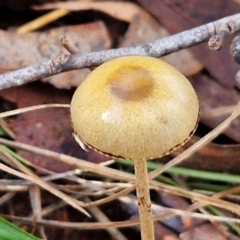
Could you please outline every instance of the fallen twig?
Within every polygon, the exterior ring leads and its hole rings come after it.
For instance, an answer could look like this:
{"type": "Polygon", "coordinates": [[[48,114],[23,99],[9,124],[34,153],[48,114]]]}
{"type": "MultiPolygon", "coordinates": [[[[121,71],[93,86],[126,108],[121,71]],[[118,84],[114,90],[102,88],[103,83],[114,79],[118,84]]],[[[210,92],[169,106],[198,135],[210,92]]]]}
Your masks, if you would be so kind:
{"type": "Polygon", "coordinates": [[[130,47],[117,49],[113,49],[85,54],[80,54],[78,53],[69,55],[67,54],[63,54],[53,59],[36,66],[31,66],[0,75],[0,90],[14,86],[18,86],[63,72],[77,69],[86,68],[97,66],[108,60],[121,56],[134,55],[146,55],[156,57],[160,57],[203,42],[210,40],[209,45],[210,49],[218,49],[224,36],[236,32],[240,29],[240,14],[235,14],[207,24],[164,38],[146,44],[130,47]],[[213,41],[213,39],[217,39],[217,41],[213,41]]]}

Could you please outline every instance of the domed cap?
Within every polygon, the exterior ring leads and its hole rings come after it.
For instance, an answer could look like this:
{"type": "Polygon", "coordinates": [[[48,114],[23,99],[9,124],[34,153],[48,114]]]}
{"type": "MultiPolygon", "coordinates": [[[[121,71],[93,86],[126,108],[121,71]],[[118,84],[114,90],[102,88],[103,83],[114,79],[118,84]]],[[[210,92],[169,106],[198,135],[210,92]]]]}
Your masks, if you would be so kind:
{"type": "Polygon", "coordinates": [[[177,70],[167,63],[155,58],[144,56],[129,56],[114,59],[101,65],[91,72],[77,89],[72,99],[70,111],[72,123],[75,135],[86,145],[106,155],[117,158],[132,159],[152,159],[160,157],[169,153],[185,143],[195,131],[197,125],[199,112],[199,103],[195,92],[188,80],[177,70]]]}

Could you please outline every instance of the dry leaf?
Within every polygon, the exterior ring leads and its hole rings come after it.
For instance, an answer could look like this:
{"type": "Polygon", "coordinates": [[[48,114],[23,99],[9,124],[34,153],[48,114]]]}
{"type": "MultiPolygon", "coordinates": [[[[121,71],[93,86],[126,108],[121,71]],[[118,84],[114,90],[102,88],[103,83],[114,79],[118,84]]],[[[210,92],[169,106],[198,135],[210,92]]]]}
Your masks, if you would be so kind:
{"type": "MultiPolygon", "coordinates": [[[[162,1],[152,0],[138,0],[158,21],[172,34],[180,32],[218,19],[235,13],[239,13],[240,9],[240,5],[232,0],[227,1],[217,0],[209,2],[209,1],[188,0],[184,1],[179,0],[173,1],[166,0],[162,1]]],[[[198,45],[190,49],[194,55],[206,68],[214,78],[222,84],[228,87],[233,87],[235,84],[235,75],[240,66],[234,62],[229,53],[229,47],[233,36],[229,36],[225,39],[223,48],[219,52],[208,50],[207,43],[198,45]]]]}
{"type": "Polygon", "coordinates": [[[221,234],[212,224],[205,224],[199,227],[196,227],[190,230],[180,234],[180,239],[183,240],[204,240],[208,239],[215,240],[226,240],[226,237],[221,234]]]}
{"type": "MultiPolygon", "coordinates": [[[[111,45],[111,40],[105,26],[101,21],[86,24],[56,28],[48,31],[31,33],[25,34],[23,35],[12,32],[0,31],[0,54],[1,62],[0,69],[16,69],[31,65],[35,65],[52,59],[63,52],[67,53],[60,43],[60,39],[65,36],[76,50],[78,52],[83,54],[88,52],[97,51],[109,48],[111,45]]],[[[49,82],[59,88],[69,88],[78,86],[89,72],[89,70],[84,69],[80,71],[73,71],[69,73],[64,73],[58,76],[53,76],[44,80],[49,82]]]]}

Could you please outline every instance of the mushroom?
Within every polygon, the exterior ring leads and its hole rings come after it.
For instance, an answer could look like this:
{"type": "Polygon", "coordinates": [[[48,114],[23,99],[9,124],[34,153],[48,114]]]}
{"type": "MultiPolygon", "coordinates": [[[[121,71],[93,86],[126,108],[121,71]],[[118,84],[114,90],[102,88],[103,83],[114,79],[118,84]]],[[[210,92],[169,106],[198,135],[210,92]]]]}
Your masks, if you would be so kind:
{"type": "Polygon", "coordinates": [[[70,110],[71,120],[74,131],[75,138],[84,149],[91,148],[105,155],[115,158],[130,159],[134,161],[134,165],[136,178],[136,188],[139,207],[140,221],[142,240],[150,240],[154,239],[154,232],[149,191],[149,181],[146,160],[158,158],[167,154],[184,144],[191,136],[194,132],[197,126],[199,115],[199,103],[196,94],[189,81],[177,70],[166,62],[152,57],[142,56],[127,56],[117,58],[109,61],[101,65],[91,72],[77,89],[72,99],[70,110]]]}

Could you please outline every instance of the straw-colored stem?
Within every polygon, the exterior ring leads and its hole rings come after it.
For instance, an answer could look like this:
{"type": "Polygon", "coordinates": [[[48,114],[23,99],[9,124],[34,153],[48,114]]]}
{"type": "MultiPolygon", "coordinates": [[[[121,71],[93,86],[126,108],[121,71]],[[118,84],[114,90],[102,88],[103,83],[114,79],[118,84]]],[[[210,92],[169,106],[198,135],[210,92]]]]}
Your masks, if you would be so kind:
{"type": "Polygon", "coordinates": [[[145,160],[135,160],[134,162],[136,181],[136,188],[138,201],[139,209],[140,226],[141,230],[141,236],[142,240],[153,240],[155,239],[154,234],[154,227],[153,223],[151,207],[151,203],[149,189],[149,182],[147,169],[147,165],[145,160]]]}

